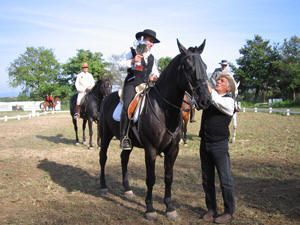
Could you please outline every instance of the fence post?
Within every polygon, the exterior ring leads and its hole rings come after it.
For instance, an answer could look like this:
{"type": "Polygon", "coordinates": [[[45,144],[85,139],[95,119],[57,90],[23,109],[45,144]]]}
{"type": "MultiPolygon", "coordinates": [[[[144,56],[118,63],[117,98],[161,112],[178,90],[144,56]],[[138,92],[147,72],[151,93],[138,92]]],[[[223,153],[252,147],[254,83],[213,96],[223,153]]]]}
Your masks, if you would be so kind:
{"type": "Polygon", "coordinates": [[[7,122],[8,118],[6,114],[4,117],[4,121],[7,122]]]}
{"type": "Polygon", "coordinates": [[[36,116],[36,112],[35,109],[32,109],[32,117],[35,117],[36,116]]]}
{"type": "Polygon", "coordinates": [[[243,112],[246,112],[246,108],[244,106],[243,108],[243,112]]]}
{"type": "Polygon", "coordinates": [[[257,107],[255,107],[254,110],[254,112],[257,112],[257,107]]]}
{"type": "Polygon", "coordinates": [[[20,120],[20,115],[17,115],[17,120],[20,120]]]}
{"type": "Polygon", "coordinates": [[[289,116],[290,116],[290,109],[287,109],[286,115],[289,116]]]}
{"type": "Polygon", "coordinates": [[[271,115],[272,111],[272,107],[269,108],[269,112],[271,115]]]}

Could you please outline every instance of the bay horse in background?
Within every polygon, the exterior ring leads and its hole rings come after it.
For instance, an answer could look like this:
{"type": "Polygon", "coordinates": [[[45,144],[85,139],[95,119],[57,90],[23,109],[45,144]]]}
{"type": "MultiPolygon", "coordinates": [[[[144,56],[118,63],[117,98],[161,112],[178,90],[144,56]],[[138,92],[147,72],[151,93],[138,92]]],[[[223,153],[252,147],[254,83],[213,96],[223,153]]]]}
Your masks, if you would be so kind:
{"type": "Polygon", "coordinates": [[[58,97],[56,97],[53,102],[53,104],[48,103],[50,102],[45,101],[41,103],[40,104],[40,109],[44,111],[46,111],[48,109],[49,111],[51,107],[52,110],[55,110],[55,108],[58,102],[61,102],[61,99],[58,97]]]}
{"type": "MultiPolygon", "coordinates": [[[[84,119],[83,120],[83,126],[82,124],[83,133],[83,142],[84,146],[86,143],[86,139],[85,132],[86,124],[88,121],[90,139],[89,140],[89,149],[92,149],[93,147],[92,141],[93,129],[92,130],[93,121],[98,122],[99,120],[99,112],[101,103],[104,97],[111,93],[112,86],[111,85],[110,81],[107,79],[99,79],[96,83],[95,85],[90,92],[85,95],[83,102],[81,105],[80,118],[84,119]]],[[[70,102],[70,113],[72,117],[72,121],[73,123],[76,136],[76,145],[79,145],[78,131],[77,120],[73,118],[76,111],[77,94],[76,94],[71,97],[70,102]]],[[[97,142],[98,140],[99,136],[98,138],[97,136],[97,142]]]]}
{"type": "Polygon", "coordinates": [[[182,113],[182,131],[183,129],[182,139],[184,143],[184,146],[187,146],[187,126],[190,119],[190,116],[193,105],[192,100],[192,98],[188,92],[187,91],[184,95],[184,99],[183,99],[181,107],[182,113]]]}
{"type": "MultiPolygon", "coordinates": [[[[164,202],[166,206],[166,214],[168,218],[178,218],[177,211],[173,208],[171,200],[171,189],[173,178],[173,167],[179,151],[179,143],[182,133],[181,106],[185,91],[195,98],[198,109],[207,107],[210,103],[210,94],[208,90],[206,68],[207,68],[200,55],[204,49],[205,41],[198,47],[192,47],[187,49],[176,40],[180,52],[168,65],[157,80],[155,85],[145,91],[145,104],[139,116],[139,120],[134,124],[139,136],[135,136],[131,129],[129,133],[133,146],[144,148],[145,155],[147,192],[145,201],[146,205],[146,210],[145,215],[148,220],[155,219],[157,215],[153,207],[152,198],[152,193],[156,178],[155,173],[155,167],[156,157],[163,153],[164,157],[165,180],[165,187],[164,202]]],[[[114,136],[120,139],[120,123],[114,120],[112,115],[120,100],[119,96],[117,92],[113,92],[103,100],[101,107],[100,120],[98,124],[98,131],[100,135],[101,145],[101,149],[99,154],[100,172],[100,190],[101,194],[107,194],[108,191],[105,176],[105,167],[107,159],[107,151],[111,140],[114,136]]],[[[121,154],[122,178],[122,183],[125,190],[125,196],[129,198],[134,195],[129,184],[127,167],[131,150],[123,150],[121,154]]]]}

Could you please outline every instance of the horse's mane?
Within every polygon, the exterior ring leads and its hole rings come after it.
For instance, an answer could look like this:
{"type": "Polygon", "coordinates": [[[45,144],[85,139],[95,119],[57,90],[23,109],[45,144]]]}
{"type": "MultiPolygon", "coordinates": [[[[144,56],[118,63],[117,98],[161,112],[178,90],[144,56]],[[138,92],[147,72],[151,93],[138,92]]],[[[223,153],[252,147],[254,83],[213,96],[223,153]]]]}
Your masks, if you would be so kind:
{"type": "Polygon", "coordinates": [[[166,75],[164,74],[170,73],[168,72],[172,69],[174,69],[172,70],[177,69],[177,68],[173,66],[175,63],[177,63],[178,60],[181,55],[182,54],[178,54],[178,55],[174,57],[163,71],[161,72],[160,77],[164,77],[166,75]]]}

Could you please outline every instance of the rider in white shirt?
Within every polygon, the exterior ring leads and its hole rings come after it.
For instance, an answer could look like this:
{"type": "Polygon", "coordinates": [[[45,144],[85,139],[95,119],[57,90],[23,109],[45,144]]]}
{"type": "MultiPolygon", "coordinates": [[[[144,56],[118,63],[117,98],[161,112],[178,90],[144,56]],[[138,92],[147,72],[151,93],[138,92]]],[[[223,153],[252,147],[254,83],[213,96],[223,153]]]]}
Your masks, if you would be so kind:
{"type": "Polygon", "coordinates": [[[95,81],[91,73],[88,72],[88,63],[83,61],[82,66],[83,71],[77,75],[75,86],[78,92],[77,100],[76,105],[76,112],[74,116],[74,119],[78,119],[80,116],[80,107],[82,99],[88,91],[89,92],[94,87],[95,83],[95,81]]]}

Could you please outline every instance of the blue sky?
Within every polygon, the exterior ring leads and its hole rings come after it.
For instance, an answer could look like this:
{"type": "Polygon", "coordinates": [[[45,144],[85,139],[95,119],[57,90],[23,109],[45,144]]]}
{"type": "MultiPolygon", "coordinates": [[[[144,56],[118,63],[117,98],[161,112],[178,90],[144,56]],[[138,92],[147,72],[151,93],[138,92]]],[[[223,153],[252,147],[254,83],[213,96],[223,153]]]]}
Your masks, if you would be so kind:
{"type": "Polygon", "coordinates": [[[128,0],[49,0],[40,1],[36,0],[1,0],[0,16],[0,94],[18,90],[9,87],[7,69],[14,60],[26,51],[26,47],[38,47],[42,46],[48,49],[53,49],[57,60],[61,63],[65,63],[69,58],[75,56],[77,49],[86,49],[103,53],[104,57],[108,58],[113,54],[120,54],[128,50],[134,40],[135,33],[148,28],[155,30],[161,43],[154,46],[152,50],[156,58],[168,56],[173,57],[179,53],[176,43],[176,37],[186,47],[200,45],[206,38],[206,46],[202,56],[208,67],[208,72],[212,72],[217,67],[220,60],[226,59],[233,63],[240,57],[239,49],[246,44],[246,40],[253,39],[255,34],[261,35],[265,40],[269,40],[273,43],[282,43],[285,38],[289,38],[294,35],[300,36],[300,0],[248,0],[240,1],[236,0],[222,1],[213,0],[207,1],[197,0],[169,0],[165,1],[159,0],[146,1],[128,0]]]}

